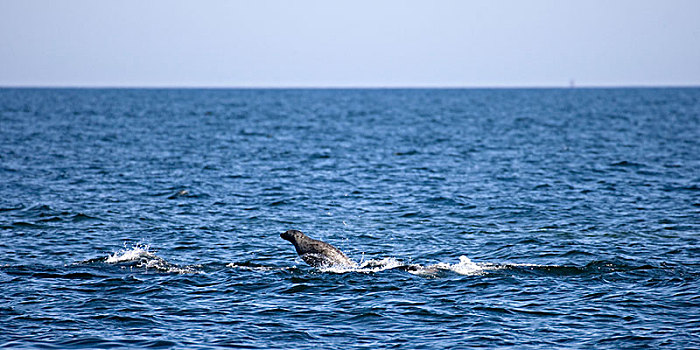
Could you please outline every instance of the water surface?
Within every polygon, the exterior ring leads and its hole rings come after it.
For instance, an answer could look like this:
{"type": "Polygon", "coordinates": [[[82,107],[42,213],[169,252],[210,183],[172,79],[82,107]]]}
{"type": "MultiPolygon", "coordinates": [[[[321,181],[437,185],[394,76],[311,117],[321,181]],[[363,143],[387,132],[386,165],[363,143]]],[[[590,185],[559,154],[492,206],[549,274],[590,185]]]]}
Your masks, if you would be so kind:
{"type": "Polygon", "coordinates": [[[140,90],[0,89],[0,345],[11,348],[212,347],[275,348],[530,348],[671,349],[700,347],[700,89],[376,90],[140,90]],[[356,269],[316,269],[305,265],[279,233],[294,228],[339,247],[363,267],[356,269]],[[409,264],[432,269],[430,273],[413,273],[392,267],[409,264]]]}

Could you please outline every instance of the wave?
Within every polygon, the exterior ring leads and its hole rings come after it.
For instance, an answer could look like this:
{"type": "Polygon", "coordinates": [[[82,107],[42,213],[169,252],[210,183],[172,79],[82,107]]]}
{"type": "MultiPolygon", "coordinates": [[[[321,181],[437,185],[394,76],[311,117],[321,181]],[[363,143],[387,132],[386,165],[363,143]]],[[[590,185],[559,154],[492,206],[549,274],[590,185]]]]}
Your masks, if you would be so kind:
{"type": "Polygon", "coordinates": [[[45,204],[39,204],[28,206],[21,203],[14,205],[1,205],[0,212],[4,213],[4,217],[2,221],[0,227],[4,229],[23,228],[37,228],[54,227],[57,225],[62,225],[66,222],[78,223],[92,221],[103,221],[100,217],[81,212],[57,209],[45,204]]]}

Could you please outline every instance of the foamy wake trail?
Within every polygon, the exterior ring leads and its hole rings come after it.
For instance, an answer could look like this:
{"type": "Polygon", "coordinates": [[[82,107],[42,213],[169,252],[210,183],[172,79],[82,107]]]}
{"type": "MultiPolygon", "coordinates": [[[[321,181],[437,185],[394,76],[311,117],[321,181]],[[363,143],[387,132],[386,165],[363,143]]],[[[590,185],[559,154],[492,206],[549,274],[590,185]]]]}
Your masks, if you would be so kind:
{"type": "Polygon", "coordinates": [[[276,267],[266,266],[248,263],[228,263],[226,267],[250,271],[278,271],[289,270],[291,267],[276,267]]]}
{"type": "Polygon", "coordinates": [[[326,267],[319,268],[323,272],[339,273],[354,272],[361,272],[366,273],[377,272],[400,267],[405,265],[398,260],[394,258],[384,258],[376,260],[374,259],[362,262],[358,265],[353,266],[343,265],[337,265],[326,267]]]}
{"type": "Polygon", "coordinates": [[[488,263],[476,263],[467,257],[463,255],[459,257],[460,262],[456,264],[440,263],[434,265],[428,266],[441,270],[445,270],[454,272],[461,275],[477,275],[482,274],[489,270],[494,270],[502,268],[496,265],[488,263]]]}
{"type": "Polygon", "coordinates": [[[161,272],[174,273],[199,273],[194,267],[188,266],[180,266],[169,262],[155,254],[157,252],[151,250],[149,245],[145,244],[136,244],[130,247],[125,247],[107,257],[103,262],[110,264],[126,264],[121,268],[132,267],[157,270],[161,272]]]}
{"type": "Polygon", "coordinates": [[[476,275],[483,274],[490,270],[495,270],[503,267],[488,263],[475,263],[465,256],[460,256],[460,262],[456,264],[441,263],[430,265],[410,264],[406,264],[394,258],[374,259],[362,262],[358,265],[354,266],[334,266],[319,268],[323,272],[340,273],[355,272],[370,273],[393,269],[400,269],[416,275],[433,276],[449,271],[462,275],[476,275]]]}

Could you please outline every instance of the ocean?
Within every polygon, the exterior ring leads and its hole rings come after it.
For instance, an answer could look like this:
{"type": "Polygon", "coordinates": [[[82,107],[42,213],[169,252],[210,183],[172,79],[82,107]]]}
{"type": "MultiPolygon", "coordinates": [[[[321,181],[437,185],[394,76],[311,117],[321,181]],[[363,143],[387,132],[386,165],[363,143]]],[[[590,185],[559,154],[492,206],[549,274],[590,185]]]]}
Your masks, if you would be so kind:
{"type": "Polygon", "coordinates": [[[519,349],[700,349],[700,88],[539,89],[0,89],[0,347],[58,349],[85,348],[419,349],[506,348],[519,349]],[[316,268],[306,265],[280,233],[293,228],[338,247],[359,265],[355,267],[316,268]]]}

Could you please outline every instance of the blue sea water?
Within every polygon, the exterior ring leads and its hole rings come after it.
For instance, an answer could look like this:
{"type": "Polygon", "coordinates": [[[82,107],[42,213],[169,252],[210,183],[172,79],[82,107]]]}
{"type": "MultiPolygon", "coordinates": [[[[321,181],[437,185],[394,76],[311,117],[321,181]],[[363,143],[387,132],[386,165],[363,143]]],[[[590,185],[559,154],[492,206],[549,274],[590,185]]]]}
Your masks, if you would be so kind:
{"type": "Polygon", "coordinates": [[[700,348],[700,88],[677,89],[356,90],[0,89],[0,346],[10,348],[236,348],[453,349],[477,347],[527,349],[665,349],[700,348]],[[340,248],[361,267],[317,269],[306,265],[279,233],[293,228],[340,248]]]}

